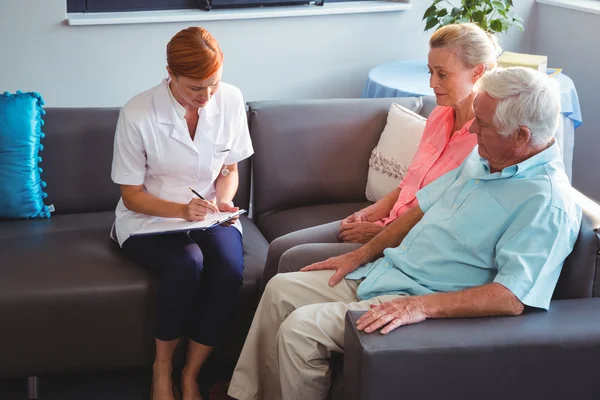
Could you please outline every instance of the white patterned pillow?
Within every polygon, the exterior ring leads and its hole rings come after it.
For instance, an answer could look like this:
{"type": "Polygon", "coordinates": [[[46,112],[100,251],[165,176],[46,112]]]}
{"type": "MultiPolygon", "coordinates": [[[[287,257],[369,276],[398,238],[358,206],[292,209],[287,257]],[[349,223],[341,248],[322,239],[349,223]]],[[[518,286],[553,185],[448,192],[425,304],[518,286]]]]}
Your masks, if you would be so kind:
{"type": "Polygon", "coordinates": [[[426,119],[404,107],[395,103],[390,106],[387,122],[377,145],[373,150],[369,162],[369,167],[366,191],[366,196],[368,200],[376,202],[397,187],[404,176],[416,152],[425,127],[426,119]]]}

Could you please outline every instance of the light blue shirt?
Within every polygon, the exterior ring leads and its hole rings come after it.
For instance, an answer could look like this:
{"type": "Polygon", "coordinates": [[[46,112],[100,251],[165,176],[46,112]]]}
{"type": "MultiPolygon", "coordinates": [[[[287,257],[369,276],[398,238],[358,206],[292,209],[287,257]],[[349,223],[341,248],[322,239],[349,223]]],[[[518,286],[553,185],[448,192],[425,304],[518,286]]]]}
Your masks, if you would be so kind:
{"type": "Polygon", "coordinates": [[[488,162],[479,156],[477,146],[460,167],[444,175],[419,191],[416,196],[424,215],[420,222],[413,227],[398,247],[386,249],[379,260],[365,265],[348,275],[347,279],[364,279],[358,287],[357,296],[362,299],[391,294],[423,295],[439,292],[451,292],[495,282],[503,285],[516,295],[523,304],[547,310],[564,261],[572,250],[579,232],[582,211],[571,196],[571,187],[565,173],[558,145],[555,143],[547,149],[523,162],[491,174],[488,162]]]}

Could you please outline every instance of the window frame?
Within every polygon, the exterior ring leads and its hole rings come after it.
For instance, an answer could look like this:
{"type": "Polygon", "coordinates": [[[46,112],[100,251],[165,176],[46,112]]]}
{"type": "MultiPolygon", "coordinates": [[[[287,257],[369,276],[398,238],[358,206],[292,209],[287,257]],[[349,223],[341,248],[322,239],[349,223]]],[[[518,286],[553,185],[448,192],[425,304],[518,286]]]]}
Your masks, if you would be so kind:
{"type": "MultiPolygon", "coordinates": [[[[326,1],[330,3],[353,2],[366,1],[364,0],[66,0],[67,8],[67,13],[86,13],[115,12],[154,11],[183,10],[201,10],[208,11],[211,9],[252,8],[263,7],[275,7],[293,5],[314,5],[321,6],[326,1]],[[227,2],[227,5],[217,4],[220,2],[227,2]],[[209,1],[215,4],[210,5],[209,1]]],[[[377,0],[365,0],[367,1],[375,1],[377,0]]]]}

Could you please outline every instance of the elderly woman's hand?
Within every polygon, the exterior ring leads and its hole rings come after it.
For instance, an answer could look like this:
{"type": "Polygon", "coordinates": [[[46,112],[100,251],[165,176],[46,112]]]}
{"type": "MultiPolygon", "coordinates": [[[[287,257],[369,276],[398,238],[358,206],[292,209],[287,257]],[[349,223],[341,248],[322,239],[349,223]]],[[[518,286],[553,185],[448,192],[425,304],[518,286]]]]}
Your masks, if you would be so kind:
{"type": "Polygon", "coordinates": [[[368,217],[364,210],[359,210],[341,221],[341,226],[343,226],[349,223],[358,222],[365,221],[363,222],[368,222],[368,217]]]}
{"type": "Polygon", "coordinates": [[[348,243],[366,243],[378,234],[383,228],[383,227],[374,223],[361,221],[359,222],[355,222],[343,224],[340,227],[339,239],[343,242],[348,243]]]}
{"type": "Polygon", "coordinates": [[[427,317],[422,303],[420,297],[401,296],[396,299],[382,303],[378,305],[371,305],[371,309],[361,316],[356,322],[358,330],[363,330],[368,334],[385,326],[381,331],[382,334],[386,334],[403,325],[415,324],[424,321],[427,317]]]}

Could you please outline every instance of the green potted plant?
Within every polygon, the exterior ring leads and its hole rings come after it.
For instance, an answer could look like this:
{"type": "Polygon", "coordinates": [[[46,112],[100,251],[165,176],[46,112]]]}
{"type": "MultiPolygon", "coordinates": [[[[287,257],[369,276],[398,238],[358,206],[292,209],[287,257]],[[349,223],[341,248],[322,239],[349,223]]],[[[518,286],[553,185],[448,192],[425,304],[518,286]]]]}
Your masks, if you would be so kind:
{"type": "Polygon", "coordinates": [[[450,0],[434,0],[432,4],[424,13],[423,20],[426,20],[425,31],[435,28],[437,29],[443,26],[455,23],[470,22],[475,22],[483,29],[491,33],[502,33],[508,31],[513,25],[523,31],[523,20],[519,17],[512,14],[513,0],[461,0],[460,6],[454,6],[450,0]]]}

